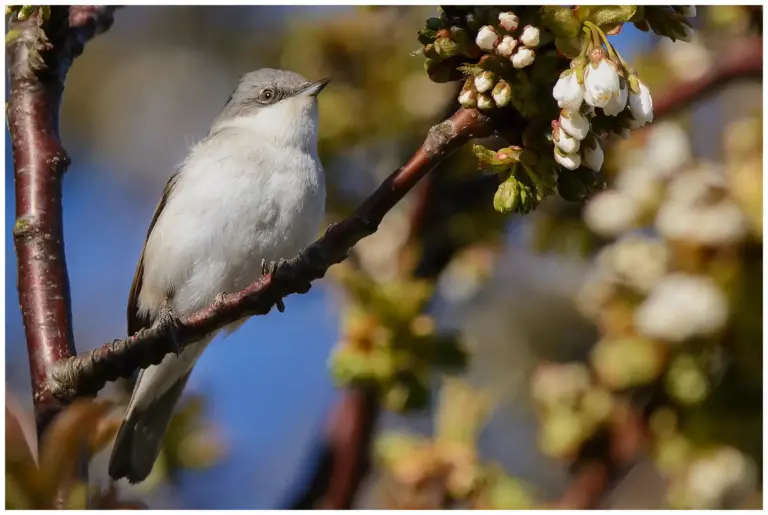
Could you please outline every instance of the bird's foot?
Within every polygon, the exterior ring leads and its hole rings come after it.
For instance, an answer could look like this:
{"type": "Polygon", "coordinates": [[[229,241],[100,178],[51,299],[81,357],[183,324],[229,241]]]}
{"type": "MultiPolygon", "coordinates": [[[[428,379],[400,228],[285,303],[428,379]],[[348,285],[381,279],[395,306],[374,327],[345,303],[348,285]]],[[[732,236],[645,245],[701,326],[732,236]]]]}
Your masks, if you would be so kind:
{"type": "Polygon", "coordinates": [[[178,331],[181,326],[181,322],[179,318],[172,309],[169,298],[165,298],[160,307],[158,315],[158,326],[169,335],[175,348],[175,352],[177,356],[180,354],[183,349],[179,342],[179,338],[178,331]]]}
{"type": "MultiPolygon", "coordinates": [[[[285,262],[285,260],[281,258],[277,262],[273,261],[268,262],[263,258],[261,264],[262,268],[262,275],[266,275],[268,274],[274,277],[277,271],[285,262]]],[[[284,312],[285,306],[282,299],[278,299],[275,304],[279,312],[284,312]]]]}

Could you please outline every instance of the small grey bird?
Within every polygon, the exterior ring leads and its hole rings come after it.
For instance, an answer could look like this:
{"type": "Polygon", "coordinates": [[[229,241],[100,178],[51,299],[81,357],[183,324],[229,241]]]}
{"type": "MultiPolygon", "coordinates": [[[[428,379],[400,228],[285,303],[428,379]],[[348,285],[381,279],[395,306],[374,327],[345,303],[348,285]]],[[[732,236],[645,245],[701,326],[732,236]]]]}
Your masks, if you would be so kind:
{"type": "MultiPolygon", "coordinates": [[[[130,292],[127,313],[129,335],[210,305],[218,293],[239,291],[262,275],[262,260],[273,261],[291,257],[317,237],[325,207],[325,176],[317,154],[317,96],[330,79],[311,82],[291,71],[263,69],[244,75],[206,137],[190,149],[188,155],[167,184],[150,225],[130,292]]],[[[108,472],[113,479],[127,478],[130,483],[142,482],[150,473],[175,406],[198,358],[216,334],[212,334],[184,348],[180,355],[170,354],[159,364],[141,371],[112,451],[108,472]]],[[[228,334],[243,325],[244,319],[224,328],[228,334]]]]}

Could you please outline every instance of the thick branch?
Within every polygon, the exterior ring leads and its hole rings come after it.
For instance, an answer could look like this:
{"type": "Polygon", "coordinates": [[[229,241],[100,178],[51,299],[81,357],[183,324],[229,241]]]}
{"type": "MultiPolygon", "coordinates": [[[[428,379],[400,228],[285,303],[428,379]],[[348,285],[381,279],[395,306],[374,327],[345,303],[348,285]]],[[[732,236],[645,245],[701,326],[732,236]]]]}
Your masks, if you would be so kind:
{"type": "Polygon", "coordinates": [[[114,8],[91,6],[54,6],[48,21],[44,25],[39,14],[35,14],[25,21],[13,20],[8,24],[12,39],[6,46],[10,90],[8,100],[7,113],[15,170],[16,220],[13,232],[18,261],[18,291],[28,348],[37,427],[39,435],[62,405],[45,388],[52,366],[58,361],[75,354],[72,334],[69,286],[64,251],[62,223],[62,177],[70,161],[58,137],[58,117],[65,77],[73,59],[82,52],[84,43],[96,34],[110,27],[114,8]]]}
{"type": "Polygon", "coordinates": [[[306,293],[311,286],[311,282],[324,276],[329,267],[344,260],[352,247],[363,238],[374,233],[383,218],[419,180],[454,151],[472,138],[490,133],[490,125],[485,117],[475,110],[461,110],[432,128],[422,146],[405,165],[396,171],[347,219],[329,227],[321,238],[301,251],[298,255],[280,264],[274,273],[266,275],[240,292],[220,295],[216,302],[210,306],[183,318],[175,329],[175,342],[163,328],[146,329],[126,339],[112,342],[61,363],[57,367],[50,382],[50,389],[56,396],[67,399],[94,394],[108,382],[121,377],[129,377],[137,369],[160,363],[165,356],[232,322],[249,316],[266,314],[285,296],[296,293],[306,293]]]}

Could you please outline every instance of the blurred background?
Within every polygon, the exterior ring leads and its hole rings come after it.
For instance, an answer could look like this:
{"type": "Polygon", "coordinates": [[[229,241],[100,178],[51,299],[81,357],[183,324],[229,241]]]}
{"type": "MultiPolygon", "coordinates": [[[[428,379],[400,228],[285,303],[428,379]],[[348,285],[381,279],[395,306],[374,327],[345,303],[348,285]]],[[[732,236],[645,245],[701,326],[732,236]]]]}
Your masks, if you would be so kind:
{"type": "MultiPolygon", "coordinates": [[[[465,148],[446,164],[445,179],[428,189],[416,189],[386,218],[379,232],[361,243],[347,266],[316,283],[309,294],[287,298],[285,313],[253,318],[237,333],[210,346],[190,377],[177,443],[171,442],[150,481],[125,493],[156,508],[251,509],[288,507],[310,482],[318,464],[321,441],[339,391],[330,372],[338,342],[349,341],[348,309],[360,302],[358,273],[379,285],[403,281],[406,269],[435,282],[435,294],[424,308],[440,331],[456,331],[471,356],[458,395],[469,385],[489,397],[476,447],[480,462],[495,462],[538,499],[553,501],[569,488],[569,465],[540,443],[546,420],[531,394],[531,377],[541,362],[592,361],[602,378],[644,358],[629,351],[607,364],[590,354],[606,321],[588,312],[594,297],[584,297],[585,281],[610,258],[595,259],[621,232],[592,221],[581,205],[552,197],[530,216],[506,216],[492,212],[493,189],[473,181],[475,160],[465,148]]],[[[436,7],[131,7],[117,10],[114,27],[89,43],[68,74],[61,117],[61,135],[73,162],[64,180],[64,228],[76,343],[80,352],[125,335],[125,303],[148,225],[165,183],[192,143],[203,137],[242,73],[262,67],[291,68],[311,80],[331,75],[333,81],[320,97],[320,149],[328,180],[328,223],[346,216],[420,145],[429,127],[456,109],[457,84],[434,84],[423,70],[423,59],[409,54],[420,47],[415,35],[436,7]]],[[[752,288],[728,296],[731,310],[747,317],[736,337],[726,333],[718,347],[726,355],[717,374],[706,373],[707,392],[730,388],[726,371],[734,369],[749,380],[734,387],[742,400],[739,414],[708,405],[698,409],[698,426],[714,425],[704,438],[738,449],[749,500],[757,484],[751,467],[761,468],[762,388],[762,247],[762,81],[757,77],[725,82],[713,94],[689,99],[628,139],[609,143],[605,164],[609,188],[635,180],[627,170],[653,168],[667,174],[713,169],[729,182],[724,187],[737,208],[738,238],[686,237],[686,230],[722,222],[722,217],[705,215],[667,230],[653,222],[665,189],[643,190],[637,181],[627,190],[652,204],[642,233],[675,242],[706,241],[707,250],[725,248],[717,265],[735,275],[749,273],[752,288]]],[[[732,48],[762,35],[761,8],[701,6],[694,24],[700,30],[692,42],[674,42],[628,26],[611,41],[649,85],[657,106],[684,85],[715,72],[733,55],[732,48]]],[[[12,230],[14,221],[13,166],[6,129],[6,378],[8,402],[20,420],[31,416],[32,406],[24,332],[18,304],[12,230]]],[[[648,464],[637,466],[606,502],[611,507],[658,508],[668,501],[669,485],[685,491],[674,499],[682,506],[697,487],[688,476],[665,475],[648,464]]],[[[438,425],[440,381],[434,377],[432,408],[400,413],[388,410],[377,421],[377,435],[399,428],[429,436],[438,425]]],[[[355,503],[356,507],[397,506],[380,485],[399,475],[378,460],[355,503]]],[[[91,482],[105,485],[108,450],[93,461],[91,482]]],[[[118,384],[103,394],[124,400],[126,388],[118,384]]]]}

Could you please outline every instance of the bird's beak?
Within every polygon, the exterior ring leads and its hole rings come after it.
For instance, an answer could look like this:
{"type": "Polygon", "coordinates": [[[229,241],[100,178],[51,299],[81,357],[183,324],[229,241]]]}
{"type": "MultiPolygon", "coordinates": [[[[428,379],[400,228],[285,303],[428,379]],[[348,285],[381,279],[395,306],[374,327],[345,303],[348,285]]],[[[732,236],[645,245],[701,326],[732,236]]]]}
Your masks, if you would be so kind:
{"type": "Polygon", "coordinates": [[[312,96],[316,97],[327,85],[331,80],[330,78],[325,78],[309,84],[302,92],[303,95],[308,96],[312,96]]]}

